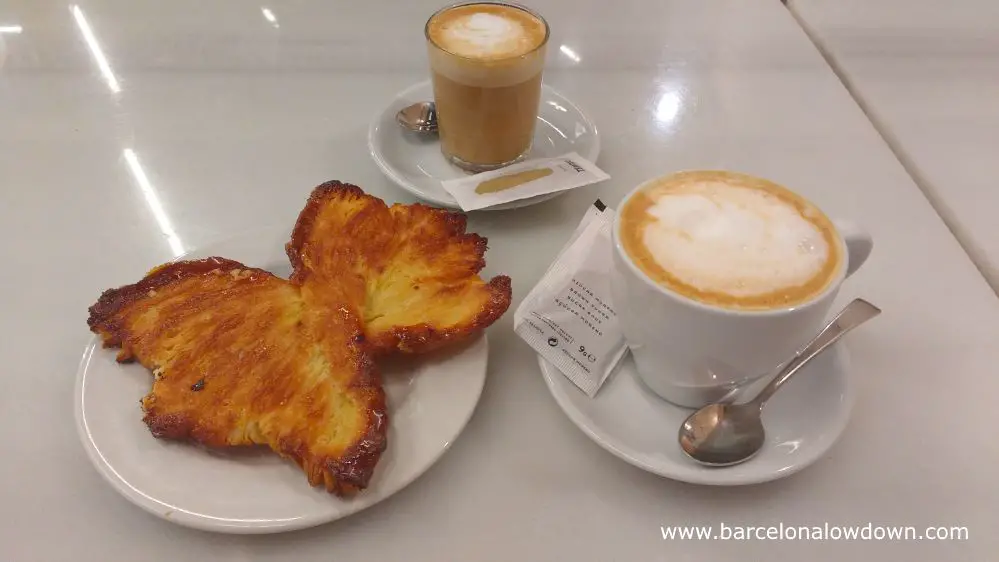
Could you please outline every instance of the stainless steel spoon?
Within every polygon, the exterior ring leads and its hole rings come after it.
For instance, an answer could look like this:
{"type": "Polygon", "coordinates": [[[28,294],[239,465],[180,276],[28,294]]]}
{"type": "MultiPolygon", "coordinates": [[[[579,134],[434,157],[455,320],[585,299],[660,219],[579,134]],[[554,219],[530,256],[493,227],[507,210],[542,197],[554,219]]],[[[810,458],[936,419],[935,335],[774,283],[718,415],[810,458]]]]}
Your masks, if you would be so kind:
{"type": "Polygon", "coordinates": [[[805,365],[850,331],[881,313],[881,309],[862,299],[856,299],[849,304],[808,344],[796,353],[794,357],[783,365],[773,380],[750,401],[738,405],[718,403],[707,405],[690,415],[680,427],[678,437],[681,448],[690,458],[702,464],[710,466],[730,466],[749,460],[760,451],[765,441],[765,433],[761,418],[762,410],[765,404],[777,390],[805,365]]]}
{"type": "Polygon", "coordinates": [[[413,104],[402,109],[396,114],[397,123],[405,129],[421,135],[434,135],[438,133],[438,128],[435,103],[431,101],[425,101],[413,104]]]}

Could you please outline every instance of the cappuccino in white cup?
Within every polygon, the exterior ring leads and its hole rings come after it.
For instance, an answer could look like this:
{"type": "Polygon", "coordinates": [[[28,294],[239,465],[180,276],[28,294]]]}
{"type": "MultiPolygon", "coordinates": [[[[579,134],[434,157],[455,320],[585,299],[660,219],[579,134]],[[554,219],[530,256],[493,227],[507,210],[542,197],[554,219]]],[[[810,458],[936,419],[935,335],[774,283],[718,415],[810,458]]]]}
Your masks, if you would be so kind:
{"type": "Polygon", "coordinates": [[[697,407],[723,398],[733,390],[773,370],[820,329],[842,281],[860,267],[872,249],[872,238],[855,227],[829,219],[817,206],[788,189],[767,180],[729,171],[689,171],[647,181],[629,194],[620,205],[613,232],[615,269],[612,281],[613,298],[625,336],[644,384],[661,397],[680,406],[697,407]]]}

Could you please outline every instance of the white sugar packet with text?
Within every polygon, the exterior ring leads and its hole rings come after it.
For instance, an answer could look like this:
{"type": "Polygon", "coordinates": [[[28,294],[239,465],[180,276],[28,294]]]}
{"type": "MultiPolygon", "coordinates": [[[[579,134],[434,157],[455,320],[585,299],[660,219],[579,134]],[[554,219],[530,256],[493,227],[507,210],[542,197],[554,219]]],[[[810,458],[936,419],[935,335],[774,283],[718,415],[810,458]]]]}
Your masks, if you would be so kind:
{"type": "Polygon", "coordinates": [[[514,314],[514,331],[537,352],[556,367],[588,396],[593,397],[623,357],[627,349],[611,300],[609,279],[612,269],[611,229],[614,213],[598,200],[587,212],[579,226],[542,278],[522,302],[514,314]]]}

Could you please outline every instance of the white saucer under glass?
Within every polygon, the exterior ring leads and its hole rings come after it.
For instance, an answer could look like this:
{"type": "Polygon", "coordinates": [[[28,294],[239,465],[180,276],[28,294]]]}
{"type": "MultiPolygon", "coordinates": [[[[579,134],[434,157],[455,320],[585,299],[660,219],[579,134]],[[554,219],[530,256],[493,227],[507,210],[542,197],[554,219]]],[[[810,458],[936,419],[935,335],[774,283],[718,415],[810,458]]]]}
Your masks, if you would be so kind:
{"type": "MultiPolygon", "coordinates": [[[[441,185],[441,181],[467,176],[466,172],[448,162],[441,152],[437,136],[424,137],[403,130],[396,122],[396,112],[414,103],[433,100],[432,84],[427,81],[414,85],[399,93],[375,118],[369,127],[368,144],[371,157],[387,177],[403,189],[430,203],[457,209],[458,203],[441,185]]],[[[600,141],[596,126],[590,118],[568,99],[547,85],[543,85],[534,139],[529,159],[560,156],[573,151],[591,162],[596,162],[600,149],[600,141]]],[[[554,193],[508,203],[489,208],[495,210],[517,208],[542,202],[558,195],[554,193]]]]}

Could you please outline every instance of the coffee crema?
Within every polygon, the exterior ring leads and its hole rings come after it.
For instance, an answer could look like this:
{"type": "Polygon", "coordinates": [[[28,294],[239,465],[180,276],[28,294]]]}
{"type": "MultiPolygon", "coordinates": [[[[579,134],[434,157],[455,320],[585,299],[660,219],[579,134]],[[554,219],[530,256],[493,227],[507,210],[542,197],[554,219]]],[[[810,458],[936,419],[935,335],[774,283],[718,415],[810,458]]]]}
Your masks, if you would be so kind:
{"type": "Polygon", "coordinates": [[[476,60],[488,60],[505,59],[525,55],[542,44],[546,37],[546,29],[543,21],[523,9],[507,5],[482,3],[458,6],[439,13],[430,20],[427,31],[429,39],[442,49],[452,54],[476,60]]]}
{"type": "Polygon", "coordinates": [[[844,255],[834,224],[817,207],[792,191],[766,180],[732,172],[716,171],[695,171],[680,173],[650,182],[626,202],[620,213],[619,235],[624,250],[638,268],[658,284],[685,297],[707,304],[726,308],[760,310],[788,307],[806,302],[824,292],[840,273],[844,255]]]}
{"type": "Polygon", "coordinates": [[[500,3],[472,3],[444,9],[431,17],[425,26],[442,151],[456,164],[474,171],[497,168],[512,163],[525,155],[531,147],[539,103],[548,29],[543,19],[524,8],[500,3]]]}

